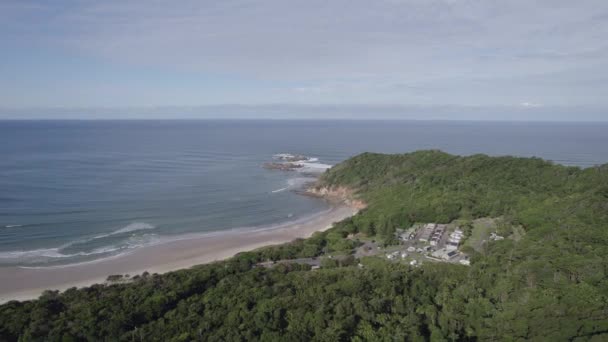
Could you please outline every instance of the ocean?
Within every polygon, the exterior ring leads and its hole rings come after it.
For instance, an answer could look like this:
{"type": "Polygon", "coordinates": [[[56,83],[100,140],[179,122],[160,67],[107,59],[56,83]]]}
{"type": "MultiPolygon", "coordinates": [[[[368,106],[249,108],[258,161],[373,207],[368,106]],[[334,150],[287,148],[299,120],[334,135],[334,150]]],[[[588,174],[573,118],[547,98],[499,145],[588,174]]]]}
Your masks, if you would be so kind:
{"type": "Polygon", "coordinates": [[[587,167],[608,162],[608,123],[548,123],[437,121],[225,120],[183,120],[125,121],[0,121],[0,266],[45,267],[92,261],[130,252],[138,248],[207,233],[233,229],[259,229],[306,218],[328,209],[325,201],[296,194],[292,191],[301,187],[326,167],[362,152],[404,153],[421,149],[438,149],[460,155],[483,153],[490,155],[536,156],[561,164],[587,167]],[[294,171],[269,170],[261,166],[281,153],[301,154],[312,158],[305,168],[294,171]]]}

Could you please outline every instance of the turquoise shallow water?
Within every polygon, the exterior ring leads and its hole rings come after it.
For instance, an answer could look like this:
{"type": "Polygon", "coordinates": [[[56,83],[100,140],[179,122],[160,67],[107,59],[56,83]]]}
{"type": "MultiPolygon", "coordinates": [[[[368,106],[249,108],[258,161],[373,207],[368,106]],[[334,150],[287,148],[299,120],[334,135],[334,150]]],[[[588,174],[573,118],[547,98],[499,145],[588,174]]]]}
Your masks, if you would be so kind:
{"type": "Polygon", "coordinates": [[[247,227],[261,227],[299,219],[327,209],[323,201],[297,195],[290,191],[311,180],[307,173],[267,170],[261,167],[264,162],[271,161],[274,154],[288,152],[319,158],[317,163],[333,164],[359,153],[367,151],[393,153],[436,148],[455,154],[475,154],[537,156],[560,163],[585,167],[608,162],[608,124],[390,121],[202,121],[0,121],[0,265],[40,266],[73,263],[107,257],[188,234],[247,227]]]}

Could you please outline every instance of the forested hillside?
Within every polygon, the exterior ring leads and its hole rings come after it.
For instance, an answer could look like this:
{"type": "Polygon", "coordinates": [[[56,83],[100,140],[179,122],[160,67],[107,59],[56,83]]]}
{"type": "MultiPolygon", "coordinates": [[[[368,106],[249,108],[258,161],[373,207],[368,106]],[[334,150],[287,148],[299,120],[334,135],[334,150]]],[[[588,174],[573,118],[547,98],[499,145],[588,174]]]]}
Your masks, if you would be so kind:
{"type": "Polygon", "coordinates": [[[87,340],[262,341],[427,341],[604,341],[608,340],[608,165],[583,169],[558,165],[534,158],[490,157],[483,155],[460,157],[437,151],[421,151],[402,155],[361,154],[334,167],[322,176],[317,186],[326,188],[347,187],[369,205],[357,215],[337,224],[333,229],[293,243],[242,254],[230,260],[162,275],[143,275],[126,283],[69,290],[62,294],[47,292],[39,301],[11,302],[0,306],[0,340],[36,340],[83,341],[87,340]],[[501,219],[503,233],[508,235],[514,227],[524,228],[522,237],[487,243],[481,251],[471,251],[471,266],[429,263],[417,268],[373,258],[361,260],[362,268],[350,257],[315,271],[304,265],[288,264],[267,268],[255,266],[259,261],[288,259],[351,251],[357,243],[345,237],[360,234],[391,244],[396,228],[423,222],[449,223],[455,220],[467,221],[487,217],[501,219]]]}

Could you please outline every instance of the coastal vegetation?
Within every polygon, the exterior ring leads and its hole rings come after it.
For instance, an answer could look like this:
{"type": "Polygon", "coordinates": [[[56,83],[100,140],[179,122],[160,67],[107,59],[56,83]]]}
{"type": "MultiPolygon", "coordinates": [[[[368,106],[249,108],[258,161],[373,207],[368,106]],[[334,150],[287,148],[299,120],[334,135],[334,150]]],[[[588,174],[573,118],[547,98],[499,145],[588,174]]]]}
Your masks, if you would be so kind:
{"type": "Polygon", "coordinates": [[[68,290],[63,293],[47,291],[37,300],[22,302],[13,301],[0,306],[0,341],[80,341],[103,340],[143,341],[244,341],[248,340],[329,341],[527,341],[608,341],[608,164],[584,169],[558,165],[536,158],[492,157],[481,155],[462,157],[436,151],[420,151],[401,155],[364,153],[325,171],[316,186],[315,192],[350,189],[351,201],[366,202],[366,207],[355,216],[335,224],[332,229],[291,243],[240,254],[229,260],[160,275],[144,274],[130,277],[129,281],[68,290]],[[395,230],[423,222],[451,223],[457,221],[467,237],[463,247],[471,256],[471,266],[442,263],[426,263],[420,268],[372,257],[356,260],[350,254],[360,243],[353,236],[376,240],[385,245],[395,244],[395,230]],[[313,270],[309,264],[279,263],[272,267],[260,267],[262,261],[322,257],[322,268],[313,270]],[[482,243],[491,229],[511,238],[482,243]]]}

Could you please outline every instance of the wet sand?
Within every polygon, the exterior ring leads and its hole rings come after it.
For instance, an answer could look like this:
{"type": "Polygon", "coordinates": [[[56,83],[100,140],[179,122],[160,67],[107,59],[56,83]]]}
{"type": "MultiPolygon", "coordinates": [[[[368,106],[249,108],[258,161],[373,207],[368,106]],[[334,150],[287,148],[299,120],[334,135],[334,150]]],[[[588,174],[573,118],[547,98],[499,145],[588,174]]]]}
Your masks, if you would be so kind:
{"type": "Polygon", "coordinates": [[[289,242],[297,238],[305,238],[311,236],[314,232],[329,229],[333,223],[355,214],[357,209],[346,206],[337,206],[327,211],[300,222],[289,223],[275,228],[218,232],[141,248],[129,254],[93,262],[58,267],[36,268],[0,267],[0,303],[12,300],[24,300],[36,298],[45,290],[63,290],[73,287],[82,287],[105,282],[108,275],[119,274],[128,274],[132,276],[146,271],[152,273],[163,273],[228,258],[240,252],[253,250],[261,247],[289,242]]]}

